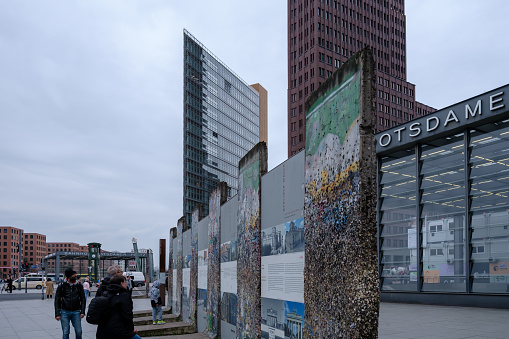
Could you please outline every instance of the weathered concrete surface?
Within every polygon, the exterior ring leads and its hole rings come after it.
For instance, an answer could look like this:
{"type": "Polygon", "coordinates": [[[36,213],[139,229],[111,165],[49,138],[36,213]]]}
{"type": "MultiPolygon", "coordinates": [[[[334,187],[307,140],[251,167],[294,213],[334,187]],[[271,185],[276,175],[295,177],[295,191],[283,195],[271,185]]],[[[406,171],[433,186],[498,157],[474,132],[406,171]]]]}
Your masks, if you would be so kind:
{"type": "Polygon", "coordinates": [[[220,229],[221,205],[227,200],[227,184],[221,181],[216,188],[212,192],[209,199],[209,223],[208,234],[209,242],[207,268],[207,330],[210,336],[220,336],[220,248],[220,229]]]}
{"type": "Polygon", "coordinates": [[[170,229],[169,236],[169,258],[168,279],[168,298],[167,307],[171,308],[174,302],[173,297],[173,290],[176,286],[173,286],[173,268],[174,270],[173,254],[174,248],[173,244],[173,240],[176,236],[177,232],[175,227],[174,227],[170,229]]]}
{"type": "Polygon", "coordinates": [[[238,216],[239,220],[238,229],[237,289],[237,321],[236,328],[237,338],[261,338],[261,240],[260,236],[261,228],[261,176],[267,172],[267,147],[265,142],[260,142],[243,157],[239,163],[238,196],[239,206],[238,216]]]}
{"type": "Polygon", "coordinates": [[[305,317],[304,336],[310,338],[376,338],[378,334],[379,292],[377,255],[376,212],[376,156],[374,138],[374,125],[376,117],[374,109],[374,64],[370,49],[365,49],[353,56],[309,98],[306,104],[306,181],[304,215],[305,219],[305,252],[304,287],[305,317]]]}
{"type": "Polygon", "coordinates": [[[183,234],[187,229],[185,217],[181,217],[178,222],[177,227],[177,246],[175,250],[177,255],[176,266],[176,273],[177,277],[176,284],[176,302],[175,309],[173,313],[180,315],[182,312],[182,294],[183,272],[183,234]]]}
{"type": "Polygon", "coordinates": [[[198,223],[203,217],[203,206],[199,203],[193,211],[192,216],[191,233],[192,231],[191,240],[191,252],[190,275],[190,287],[189,296],[190,318],[194,326],[197,326],[197,298],[198,276],[198,223]]]}

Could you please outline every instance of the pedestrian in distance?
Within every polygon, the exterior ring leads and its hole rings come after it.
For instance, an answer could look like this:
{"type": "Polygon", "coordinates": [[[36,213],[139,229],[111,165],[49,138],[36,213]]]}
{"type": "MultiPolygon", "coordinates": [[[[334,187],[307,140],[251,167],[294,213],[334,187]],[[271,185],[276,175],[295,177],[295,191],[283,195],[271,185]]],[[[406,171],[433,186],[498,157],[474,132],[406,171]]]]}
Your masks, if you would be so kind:
{"type": "Polygon", "coordinates": [[[162,302],[160,294],[159,288],[161,284],[160,282],[156,280],[153,284],[152,288],[150,290],[149,294],[151,302],[152,310],[153,325],[154,324],[163,324],[166,322],[162,320],[162,302]]]}
{"type": "Polygon", "coordinates": [[[7,279],[7,288],[8,292],[12,294],[13,285],[12,285],[13,283],[12,276],[9,275],[7,279]]]}
{"type": "Polygon", "coordinates": [[[77,283],[77,273],[71,269],[66,269],[65,274],[66,280],[58,286],[55,296],[54,309],[55,307],[55,319],[61,322],[61,325],[63,334],[62,339],[69,339],[70,329],[70,322],[73,325],[77,339],[82,339],[82,333],[81,320],[85,315],[86,304],[85,299],[85,294],[82,285],[77,283]]]}
{"type": "Polygon", "coordinates": [[[51,278],[48,278],[46,282],[46,299],[49,299],[53,297],[54,289],[53,280],[52,282],[51,278]]]}
{"type": "Polygon", "coordinates": [[[132,292],[133,286],[132,282],[131,277],[130,275],[127,275],[126,278],[127,287],[130,297],[132,297],[132,292]]]}
{"type": "Polygon", "coordinates": [[[110,279],[115,275],[121,275],[123,274],[122,269],[119,265],[113,265],[108,268],[106,277],[104,277],[96,292],[96,296],[100,296],[104,294],[106,291],[109,284],[110,279]]]}
{"type": "Polygon", "coordinates": [[[86,280],[85,278],[85,282],[83,283],[83,287],[85,295],[85,303],[90,293],[90,285],[87,278],[86,280]]]}
{"type": "Polygon", "coordinates": [[[96,335],[96,339],[141,339],[134,327],[133,318],[133,302],[129,295],[127,288],[126,278],[122,275],[115,274],[109,279],[109,283],[106,289],[106,294],[102,294],[109,298],[109,316],[105,321],[98,324],[96,335]]]}

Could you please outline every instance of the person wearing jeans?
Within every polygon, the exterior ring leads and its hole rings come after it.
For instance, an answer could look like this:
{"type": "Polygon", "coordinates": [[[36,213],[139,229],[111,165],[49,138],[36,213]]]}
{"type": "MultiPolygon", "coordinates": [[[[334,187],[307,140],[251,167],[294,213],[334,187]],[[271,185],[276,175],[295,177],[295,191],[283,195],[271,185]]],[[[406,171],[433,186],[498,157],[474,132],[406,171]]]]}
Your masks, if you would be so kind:
{"type": "Polygon", "coordinates": [[[87,278],[86,280],[85,278],[85,283],[84,281],[83,285],[85,296],[85,301],[87,300],[88,296],[90,293],[90,285],[87,278]]]}
{"type": "Polygon", "coordinates": [[[152,312],[153,324],[162,324],[166,323],[162,320],[162,300],[161,300],[159,288],[161,284],[160,282],[156,280],[153,284],[153,285],[149,293],[150,299],[151,300],[152,312]]]}
{"type": "Polygon", "coordinates": [[[61,310],[61,315],[60,319],[63,332],[63,339],[68,339],[70,334],[70,322],[74,328],[76,335],[76,339],[80,339],[82,338],[81,315],[80,311],[71,311],[61,310]]]}
{"type": "Polygon", "coordinates": [[[71,269],[67,269],[65,272],[66,279],[57,289],[55,296],[54,309],[55,307],[55,319],[61,322],[61,325],[63,334],[62,339],[69,339],[70,329],[70,322],[73,325],[77,339],[82,339],[82,333],[81,320],[85,315],[85,311],[86,303],[84,290],[82,285],[77,282],[77,273],[71,269]]]}

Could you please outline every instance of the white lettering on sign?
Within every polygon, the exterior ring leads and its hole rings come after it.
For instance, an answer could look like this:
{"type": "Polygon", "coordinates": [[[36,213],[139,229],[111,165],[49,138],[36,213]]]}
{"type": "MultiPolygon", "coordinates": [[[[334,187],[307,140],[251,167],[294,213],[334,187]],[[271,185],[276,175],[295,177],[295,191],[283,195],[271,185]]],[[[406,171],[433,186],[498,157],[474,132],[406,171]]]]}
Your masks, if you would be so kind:
{"type": "Polygon", "coordinates": [[[447,116],[446,120],[444,124],[444,128],[445,127],[449,124],[448,123],[452,121],[459,122],[459,120],[453,110],[450,110],[447,116]]]}
{"type": "Polygon", "coordinates": [[[402,128],[396,129],[395,132],[396,133],[398,134],[398,141],[401,141],[401,131],[405,130],[407,128],[403,127],[402,128]]]}
{"type": "Polygon", "coordinates": [[[470,105],[466,104],[465,107],[465,118],[468,119],[469,117],[469,115],[473,117],[475,117],[477,110],[480,116],[482,114],[481,109],[481,100],[478,100],[476,105],[474,111],[472,112],[470,105]]]}
{"type": "Polygon", "coordinates": [[[494,98],[504,94],[504,92],[500,92],[491,96],[490,97],[490,110],[493,110],[491,111],[505,107],[505,105],[503,104],[496,106],[493,105],[504,100],[501,98],[496,99],[494,98]]]}
{"type": "Polygon", "coordinates": [[[439,127],[440,123],[440,119],[439,121],[438,117],[431,117],[427,119],[427,129],[425,129],[429,132],[434,130],[439,127]],[[431,127],[431,122],[432,120],[435,121],[435,126],[433,127],[431,127]]]}
{"type": "MultiPolygon", "coordinates": [[[[438,129],[442,126],[444,128],[449,128],[451,122],[459,123],[461,122],[455,111],[459,111],[462,107],[458,105],[449,110],[444,120],[444,115],[442,114],[431,116],[426,118],[426,126],[424,127],[424,121],[415,122],[410,124],[407,131],[407,126],[402,126],[386,132],[379,136],[378,142],[381,147],[386,147],[390,146],[393,140],[393,136],[397,136],[397,142],[402,142],[403,133],[408,133],[408,137],[416,138],[423,136],[427,133],[432,132],[438,129]]],[[[482,105],[482,100],[487,101],[487,96],[475,101],[475,103],[468,103],[464,104],[465,114],[465,119],[475,118],[481,116],[483,112],[482,105]]],[[[504,92],[502,91],[489,96],[489,110],[493,111],[505,108],[504,99],[504,92]]],[[[485,112],[488,107],[485,106],[485,112]]],[[[454,127],[458,127],[454,123],[454,127]]],[[[440,132],[444,132],[442,128],[440,132]]]]}
{"type": "Polygon", "coordinates": [[[421,132],[420,123],[413,123],[408,130],[416,132],[414,133],[410,133],[409,136],[411,137],[415,137],[419,135],[420,135],[421,132]]]}
{"type": "Polygon", "coordinates": [[[384,147],[390,144],[392,140],[392,138],[390,134],[385,133],[380,137],[379,142],[382,147],[384,147]],[[386,142],[383,141],[385,137],[386,141],[386,142]]]}

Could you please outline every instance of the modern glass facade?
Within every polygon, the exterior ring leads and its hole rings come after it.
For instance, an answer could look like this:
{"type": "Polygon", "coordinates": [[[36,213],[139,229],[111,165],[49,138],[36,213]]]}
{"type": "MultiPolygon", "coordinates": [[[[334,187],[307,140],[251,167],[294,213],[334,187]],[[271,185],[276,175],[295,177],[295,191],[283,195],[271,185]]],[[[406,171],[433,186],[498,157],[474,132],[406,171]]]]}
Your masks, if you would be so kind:
{"type": "Polygon", "coordinates": [[[197,204],[203,204],[205,215],[208,215],[208,201],[210,193],[221,180],[228,184],[228,197],[235,195],[237,190],[238,162],[259,140],[259,93],[240,78],[188,32],[184,30],[184,139],[184,185],[183,194],[184,204],[183,208],[187,223],[191,224],[191,213],[197,204]]]}
{"type": "MultiPolygon", "coordinates": [[[[380,286],[382,293],[413,292],[427,294],[434,292],[467,296],[493,294],[509,294],[509,134],[508,85],[441,110],[429,116],[421,118],[376,135],[379,161],[378,176],[378,207],[380,286]]],[[[405,300],[402,293],[396,299],[405,300]]]]}

